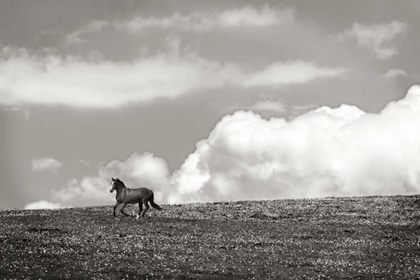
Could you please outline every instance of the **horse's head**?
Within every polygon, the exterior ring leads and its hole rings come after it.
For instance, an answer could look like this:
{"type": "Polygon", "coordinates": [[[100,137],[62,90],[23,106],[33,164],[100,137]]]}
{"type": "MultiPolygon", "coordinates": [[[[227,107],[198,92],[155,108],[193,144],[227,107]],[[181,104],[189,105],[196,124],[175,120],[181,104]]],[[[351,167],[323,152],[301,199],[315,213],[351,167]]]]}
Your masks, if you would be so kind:
{"type": "Polygon", "coordinates": [[[114,190],[117,190],[118,192],[118,187],[122,187],[125,188],[125,185],[120,179],[116,178],[117,179],[112,178],[111,184],[111,188],[110,190],[111,194],[114,190]]]}
{"type": "Polygon", "coordinates": [[[112,193],[116,188],[116,186],[118,182],[118,178],[116,179],[112,178],[111,185],[111,187],[110,192],[112,193]]]}

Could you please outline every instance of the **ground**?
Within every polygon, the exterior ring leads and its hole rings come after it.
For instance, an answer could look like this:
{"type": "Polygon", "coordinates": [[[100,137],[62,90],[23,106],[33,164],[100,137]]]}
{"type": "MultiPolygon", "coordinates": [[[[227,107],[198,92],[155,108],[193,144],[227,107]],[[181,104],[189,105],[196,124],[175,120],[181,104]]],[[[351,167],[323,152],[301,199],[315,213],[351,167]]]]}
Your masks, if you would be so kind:
{"type": "MultiPolygon", "coordinates": [[[[162,205],[164,211],[150,210],[146,219],[137,219],[133,217],[112,217],[112,206],[62,209],[56,210],[0,210],[0,279],[183,279],[379,279],[420,279],[420,196],[392,196],[386,197],[331,198],[317,199],[250,201],[176,205],[162,205]]],[[[135,215],[138,207],[133,205],[125,210],[135,215]]]]}

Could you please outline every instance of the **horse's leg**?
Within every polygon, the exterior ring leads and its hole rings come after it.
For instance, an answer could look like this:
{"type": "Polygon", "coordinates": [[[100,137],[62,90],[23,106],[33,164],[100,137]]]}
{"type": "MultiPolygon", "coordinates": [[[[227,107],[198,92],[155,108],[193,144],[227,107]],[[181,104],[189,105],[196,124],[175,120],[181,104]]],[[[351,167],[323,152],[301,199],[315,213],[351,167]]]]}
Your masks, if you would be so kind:
{"type": "Polygon", "coordinates": [[[141,216],[142,210],[142,205],[143,207],[142,202],[140,202],[138,203],[139,207],[139,211],[138,214],[136,218],[139,218],[141,216]]]}
{"type": "Polygon", "coordinates": [[[116,210],[119,204],[120,204],[118,201],[115,206],[113,208],[113,213],[114,217],[118,217],[116,215],[116,210]]]}
{"type": "Polygon", "coordinates": [[[150,208],[149,205],[148,199],[143,199],[143,203],[145,207],[146,208],[142,211],[141,215],[144,219],[146,213],[149,209],[150,208]]]}
{"type": "Polygon", "coordinates": [[[124,212],[124,208],[127,206],[127,202],[124,202],[120,210],[121,213],[125,216],[130,216],[130,215],[124,212]]]}

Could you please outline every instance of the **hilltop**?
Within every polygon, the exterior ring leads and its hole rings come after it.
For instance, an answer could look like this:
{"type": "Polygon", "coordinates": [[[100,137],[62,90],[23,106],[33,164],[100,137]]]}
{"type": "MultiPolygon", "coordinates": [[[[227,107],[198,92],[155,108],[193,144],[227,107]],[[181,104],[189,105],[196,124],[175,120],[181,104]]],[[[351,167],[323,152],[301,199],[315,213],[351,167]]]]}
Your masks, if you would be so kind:
{"type": "MultiPolygon", "coordinates": [[[[163,205],[164,210],[160,212],[152,209],[145,220],[112,216],[112,206],[61,209],[57,210],[0,210],[0,278],[73,279],[81,278],[96,279],[241,279],[370,278],[420,278],[420,196],[376,197],[335,198],[229,202],[176,205],[163,205]]],[[[136,214],[137,206],[126,207],[128,213],[136,214]]]]}

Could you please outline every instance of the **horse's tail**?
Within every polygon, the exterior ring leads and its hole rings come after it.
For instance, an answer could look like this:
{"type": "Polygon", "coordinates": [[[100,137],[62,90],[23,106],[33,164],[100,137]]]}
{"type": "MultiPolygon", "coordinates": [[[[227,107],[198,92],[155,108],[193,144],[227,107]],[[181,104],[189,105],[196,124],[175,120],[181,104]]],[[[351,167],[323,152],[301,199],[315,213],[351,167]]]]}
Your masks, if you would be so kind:
{"type": "Polygon", "coordinates": [[[154,202],[154,194],[152,191],[152,194],[150,198],[150,203],[152,207],[160,211],[163,209],[159,206],[159,205],[154,202]]]}

